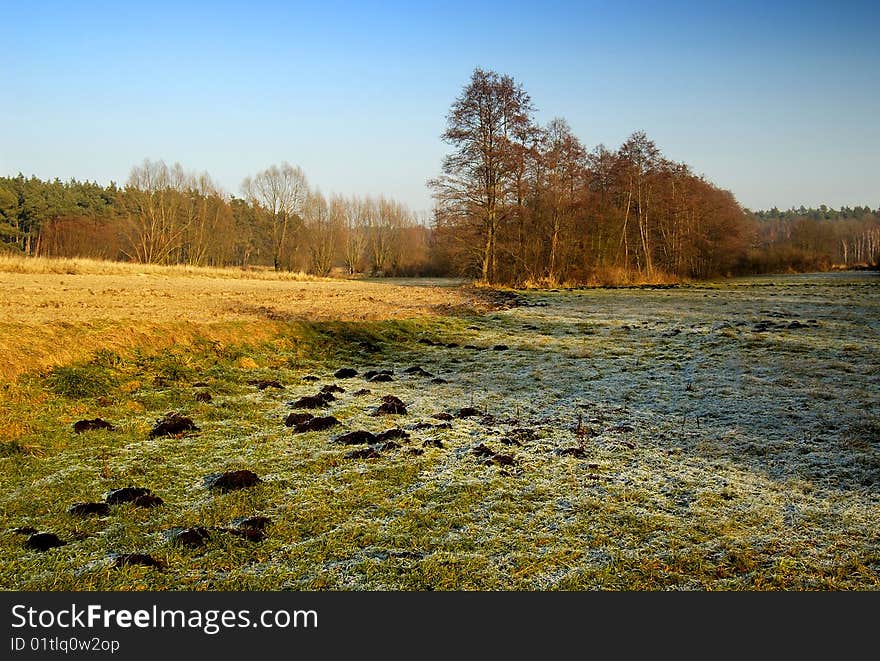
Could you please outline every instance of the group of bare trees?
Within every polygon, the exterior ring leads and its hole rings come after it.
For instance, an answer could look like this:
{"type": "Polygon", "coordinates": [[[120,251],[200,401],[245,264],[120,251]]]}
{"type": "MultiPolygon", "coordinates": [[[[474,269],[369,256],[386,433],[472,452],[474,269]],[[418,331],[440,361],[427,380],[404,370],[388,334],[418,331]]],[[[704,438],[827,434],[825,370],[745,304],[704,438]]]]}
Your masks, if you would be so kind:
{"type": "Polygon", "coordinates": [[[616,152],[600,146],[589,152],[563,119],[555,119],[543,128],[535,124],[530,96],[511,77],[478,68],[447,116],[447,128],[442,137],[454,149],[443,161],[442,174],[430,182],[437,202],[436,221],[440,249],[459,272],[492,283],[527,283],[550,284],[604,280],[653,280],[671,276],[702,277],[733,271],[748,246],[752,230],[751,221],[730,193],[718,189],[689,171],[686,165],[669,162],[643,132],[634,133],[616,152]]]}
{"type": "Polygon", "coordinates": [[[419,224],[413,213],[403,204],[384,198],[333,195],[327,198],[320,191],[311,189],[302,170],[287,163],[273,166],[244,181],[242,189],[251,208],[270,230],[272,263],[275,269],[302,270],[325,277],[335,268],[342,268],[347,274],[364,273],[382,275],[418,272],[429,260],[427,230],[419,224]]]}
{"type": "Polygon", "coordinates": [[[241,197],[227,196],[207,173],[193,173],[180,166],[147,160],[133,168],[124,188],[94,186],[101,194],[96,196],[91,184],[48,182],[20,177],[9,181],[11,190],[0,184],[0,212],[5,220],[7,206],[12,223],[0,224],[0,239],[9,238],[8,249],[23,247],[28,254],[100,257],[145,263],[251,267],[265,264],[277,270],[305,271],[324,276],[337,269],[349,275],[363,273],[372,275],[417,274],[430,269],[430,231],[405,205],[384,197],[326,196],[310,187],[303,170],[286,162],[272,166],[242,181],[241,197]],[[27,235],[18,228],[27,227],[27,235]]]}
{"type": "Polygon", "coordinates": [[[317,274],[458,275],[494,284],[553,286],[560,284],[623,283],[877,263],[880,259],[880,213],[867,207],[751,212],[742,209],[732,194],[695,175],[687,165],[667,160],[644,132],[633,133],[618,149],[586,148],[563,118],[538,126],[530,95],[509,76],[477,69],[449,111],[443,139],[453,148],[443,161],[441,175],[429,182],[436,200],[433,219],[418,218],[402,204],[386,197],[328,196],[311,187],[302,169],[285,162],[265,169],[243,180],[240,197],[224,193],[208,174],[147,160],[133,168],[125,186],[0,177],[0,249],[56,256],[87,256],[152,263],[250,267],[258,266],[317,274]]]}
{"type": "Polygon", "coordinates": [[[124,207],[125,223],[119,224],[127,244],[121,249],[131,260],[146,263],[186,263],[194,265],[203,265],[216,260],[227,246],[222,244],[234,237],[233,219],[231,210],[223,194],[206,173],[197,174],[185,171],[179,164],[169,167],[165,163],[146,160],[139,166],[133,168],[125,190],[124,207]]]}
{"type": "Polygon", "coordinates": [[[819,209],[779,210],[762,211],[755,214],[757,230],[755,243],[749,253],[748,270],[758,272],[791,271],[818,271],[836,267],[849,268],[871,266],[880,266],[880,213],[864,208],[831,210],[824,206],[819,209]]]}

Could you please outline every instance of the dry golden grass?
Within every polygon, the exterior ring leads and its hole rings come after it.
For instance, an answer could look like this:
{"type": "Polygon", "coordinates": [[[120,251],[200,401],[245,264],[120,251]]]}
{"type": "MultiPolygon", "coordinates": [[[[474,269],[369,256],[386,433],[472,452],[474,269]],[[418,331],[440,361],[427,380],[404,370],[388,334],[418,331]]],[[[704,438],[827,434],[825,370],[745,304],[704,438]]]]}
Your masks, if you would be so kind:
{"type": "Polygon", "coordinates": [[[638,271],[625,269],[618,267],[602,267],[594,270],[585,281],[561,281],[554,278],[543,277],[530,278],[521,284],[523,289],[539,289],[602,287],[629,287],[679,284],[683,282],[682,278],[666,272],[656,271],[649,277],[638,271]]]}
{"type": "Polygon", "coordinates": [[[0,273],[83,275],[130,275],[134,274],[166,276],[181,275],[212,278],[235,279],[248,279],[282,281],[317,281],[326,279],[300,272],[275,271],[267,267],[253,267],[246,270],[238,268],[219,268],[200,266],[143,264],[82,258],[56,258],[28,257],[20,255],[0,255],[0,273]]]}
{"type": "Polygon", "coordinates": [[[350,321],[415,318],[475,304],[473,297],[456,288],[415,286],[351,280],[309,279],[293,274],[127,264],[89,260],[62,260],[2,258],[0,262],[0,378],[9,378],[32,369],[64,364],[86,357],[97,349],[119,350],[134,346],[161,347],[176,343],[188,343],[198,338],[227,343],[256,341],[271,337],[282,322],[335,320],[350,321]]]}

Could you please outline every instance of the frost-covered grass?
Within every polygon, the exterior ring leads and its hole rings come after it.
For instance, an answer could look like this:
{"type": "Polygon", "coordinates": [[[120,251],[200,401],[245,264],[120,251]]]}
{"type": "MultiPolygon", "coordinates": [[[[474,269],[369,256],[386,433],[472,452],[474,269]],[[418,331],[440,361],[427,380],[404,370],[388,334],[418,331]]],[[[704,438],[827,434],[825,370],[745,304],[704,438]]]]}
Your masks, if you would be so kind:
{"type": "Polygon", "coordinates": [[[525,293],[531,305],[472,317],[435,317],[406,321],[298,325],[271,341],[233,347],[205,345],[161,353],[99,354],[88,364],[20,378],[0,392],[0,587],[7,589],[190,589],[194,590],[359,589],[612,589],[877,589],[880,584],[880,302],[876,275],[836,274],[753,279],[664,290],[592,290],[525,293]],[[343,423],[330,431],[295,434],[282,424],[288,402],[334,381],[347,390],[326,410],[343,423]],[[167,545],[161,531],[176,526],[226,526],[234,517],[263,514],[273,519],[265,541],[253,542],[215,530],[204,549],[187,550],[167,545]],[[73,519],[65,508],[125,485],[149,486],[166,504],[154,510],[115,505],[107,518],[73,519]],[[356,428],[377,432],[398,425],[411,432],[402,448],[354,461],[329,438],[356,428]],[[202,475],[240,467],[254,470],[265,482],[254,488],[214,496],[201,485],[202,475]],[[151,423],[170,409],[191,415],[202,431],[183,438],[148,439],[151,423]],[[56,533],[68,544],[43,553],[23,549],[24,537],[10,530],[24,525],[56,533]],[[147,552],[166,563],[165,569],[108,567],[109,552],[147,552]],[[336,368],[393,369],[396,380],[385,384],[332,378],[336,368]],[[441,423],[432,415],[471,405],[492,416],[453,419],[450,428],[411,429],[419,422],[441,423]],[[407,404],[409,416],[371,416],[385,394],[395,394],[407,404]],[[486,465],[470,450],[481,443],[516,460],[513,466],[486,465]],[[73,421],[99,416],[117,425],[117,430],[72,434],[73,421]],[[449,381],[448,385],[402,373],[416,364],[449,381]],[[278,379],[286,389],[256,390],[251,379],[278,379]],[[75,397],[78,380],[108,389],[75,397]],[[583,447],[583,458],[558,455],[559,449],[583,447]],[[213,394],[211,403],[194,399],[202,389],[213,394]],[[419,339],[460,345],[453,348],[422,344],[419,339]]]}

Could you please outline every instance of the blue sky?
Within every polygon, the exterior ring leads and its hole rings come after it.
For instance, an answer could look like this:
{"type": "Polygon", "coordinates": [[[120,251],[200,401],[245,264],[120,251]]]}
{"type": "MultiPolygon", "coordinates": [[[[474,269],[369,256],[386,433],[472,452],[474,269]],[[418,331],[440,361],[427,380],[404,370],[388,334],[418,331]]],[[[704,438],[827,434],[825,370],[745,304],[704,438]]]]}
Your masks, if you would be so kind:
{"type": "Polygon", "coordinates": [[[686,162],[751,208],[856,204],[880,205],[880,2],[470,2],[414,3],[322,2],[172,3],[28,2],[0,0],[0,91],[0,173],[124,182],[131,167],[145,158],[179,162],[188,169],[207,170],[228,192],[237,193],[242,178],[282,159],[303,167],[311,183],[326,192],[391,195],[422,211],[432,204],[425,181],[438,173],[446,147],[440,140],[447,110],[477,65],[511,75],[531,94],[541,123],[562,115],[586,145],[617,147],[633,130],[645,130],[669,158],[686,162]]]}

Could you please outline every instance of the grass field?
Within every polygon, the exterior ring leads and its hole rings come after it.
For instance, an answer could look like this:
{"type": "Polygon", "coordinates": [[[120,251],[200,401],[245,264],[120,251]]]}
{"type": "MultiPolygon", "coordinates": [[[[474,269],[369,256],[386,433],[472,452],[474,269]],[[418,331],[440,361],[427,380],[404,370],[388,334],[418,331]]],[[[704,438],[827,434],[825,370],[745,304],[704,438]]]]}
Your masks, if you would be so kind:
{"type": "Polygon", "coordinates": [[[526,292],[512,309],[491,309],[470,289],[373,283],[275,281],[180,273],[95,273],[93,267],[74,274],[1,271],[4,311],[11,311],[0,331],[6,369],[0,401],[0,588],[21,590],[536,589],[819,589],[874,590],[880,586],[880,417],[880,331],[877,275],[849,274],[753,279],[668,289],[526,292]],[[334,383],[345,391],[313,414],[338,418],[339,426],[297,434],[283,423],[293,401],[334,383]],[[147,487],[165,503],[151,509],[116,503],[97,516],[73,517],[67,508],[125,486],[147,487]],[[262,479],[256,486],[228,492],[210,491],[202,478],[223,471],[249,469],[262,479]],[[339,445],[331,440],[348,431],[407,431],[393,446],[339,445]],[[149,437],[155,420],[172,410],[191,417],[199,429],[180,436],[149,437]],[[25,548],[27,528],[56,534],[66,544],[43,552],[25,548]],[[262,542],[236,532],[236,518],[267,516],[262,542]],[[119,553],[147,553],[164,566],[113,566],[119,553]],[[387,394],[403,400],[407,415],[374,415],[387,394]],[[101,417],[116,429],[73,433],[74,422],[101,417]],[[206,530],[192,547],[172,541],[175,528],[206,530]],[[368,370],[393,370],[392,381],[367,382],[363,375],[368,370]],[[333,377],[344,366],[359,371],[353,379],[333,377]],[[119,284],[94,285],[94,278],[119,278],[119,284]],[[433,376],[404,372],[419,365],[433,376]]]}

